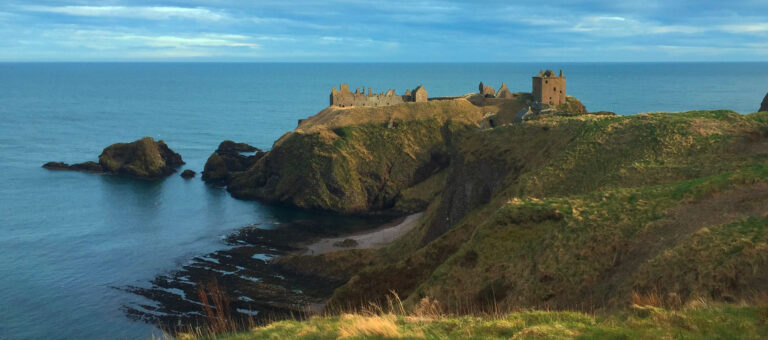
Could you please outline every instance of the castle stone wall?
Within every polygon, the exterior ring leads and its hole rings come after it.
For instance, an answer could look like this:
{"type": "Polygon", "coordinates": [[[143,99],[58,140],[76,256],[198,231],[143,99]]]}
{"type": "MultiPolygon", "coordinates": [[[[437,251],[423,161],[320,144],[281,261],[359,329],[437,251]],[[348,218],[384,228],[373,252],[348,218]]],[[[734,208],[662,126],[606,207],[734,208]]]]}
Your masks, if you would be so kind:
{"type": "Polygon", "coordinates": [[[428,99],[427,91],[422,86],[418,86],[413,92],[407,89],[404,95],[397,95],[394,90],[390,89],[388,91],[377,94],[373,93],[369,87],[367,95],[365,87],[356,89],[353,94],[347,84],[341,84],[339,90],[334,87],[330,96],[330,105],[342,107],[357,106],[366,106],[373,107],[394,105],[409,102],[426,102],[428,99]]]}

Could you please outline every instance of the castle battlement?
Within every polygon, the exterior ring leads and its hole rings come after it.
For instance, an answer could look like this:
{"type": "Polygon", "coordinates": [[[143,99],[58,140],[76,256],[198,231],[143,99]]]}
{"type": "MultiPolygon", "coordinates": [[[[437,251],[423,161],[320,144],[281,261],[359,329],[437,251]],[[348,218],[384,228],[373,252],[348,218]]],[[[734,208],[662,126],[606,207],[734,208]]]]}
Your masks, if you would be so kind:
{"type": "Polygon", "coordinates": [[[366,95],[366,88],[357,88],[354,93],[349,89],[348,84],[341,84],[338,90],[333,86],[330,96],[330,105],[339,107],[358,106],[366,106],[373,107],[394,105],[407,102],[426,102],[428,99],[427,91],[420,85],[416,87],[412,92],[409,88],[403,95],[397,95],[393,89],[388,90],[377,94],[373,92],[369,87],[366,95]]]}

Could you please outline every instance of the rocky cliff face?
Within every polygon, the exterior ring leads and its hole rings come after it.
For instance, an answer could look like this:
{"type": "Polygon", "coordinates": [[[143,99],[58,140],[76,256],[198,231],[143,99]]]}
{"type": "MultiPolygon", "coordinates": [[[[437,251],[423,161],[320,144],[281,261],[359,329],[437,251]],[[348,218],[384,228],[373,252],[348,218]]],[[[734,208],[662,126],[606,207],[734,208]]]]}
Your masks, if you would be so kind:
{"type": "Polygon", "coordinates": [[[767,93],[763,100],[759,109],[758,112],[768,111],[768,93],[767,93]]]}
{"type": "Polygon", "coordinates": [[[481,117],[480,109],[463,99],[449,101],[413,103],[379,108],[330,109],[302,121],[298,129],[281,137],[269,152],[246,171],[232,174],[227,188],[235,197],[270,201],[315,210],[330,211],[343,214],[376,214],[384,212],[402,214],[427,205],[412,201],[415,196],[409,196],[409,204],[398,204],[405,190],[421,183],[448,166],[447,149],[455,134],[475,125],[481,117]]]}

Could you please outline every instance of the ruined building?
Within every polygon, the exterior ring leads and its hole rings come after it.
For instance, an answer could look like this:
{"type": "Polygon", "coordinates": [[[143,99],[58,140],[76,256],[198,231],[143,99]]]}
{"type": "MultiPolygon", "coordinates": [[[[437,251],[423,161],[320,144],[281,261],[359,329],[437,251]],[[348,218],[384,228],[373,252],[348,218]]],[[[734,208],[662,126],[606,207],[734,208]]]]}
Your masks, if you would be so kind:
{"type": "Polygon", "coordinates": [[[397,95],[394,90],[390,89],[388,91],[377,94],[373,93],[369,87],[366,95],[366,87],[356,89],[354,93],[351,92],[347,84],[341,84],[339,90],[334,87],[330,96],[330,105],[339,107],[360,106],[370,106],[374,107],[394,105],[406,102],[425,102],[428,100],[427,91],[421,86],[416,87],[413,91],[407,89],[403,95],[397,95]]]}
{"type": "Polygon", "coordinates": [[[479,93],[487,98],[492,98],[511,99],[515,97],[515,94],[511,93],[509,89],[507,88],[506,83],[502,82],[501,86],[497,92],[493,87],[484,84],[480,81],[479,88],[479,93]]]}
{"type": "Polygon", "coordinates": [[[563,75],[562,69],[557,77],[553,70],[547,70],[541,72],[532,78],[533,82],[533,90],[532,88],[533,101],[536,102],[552,106],[557,106],[566,103],[566,79],[563,75]]]}

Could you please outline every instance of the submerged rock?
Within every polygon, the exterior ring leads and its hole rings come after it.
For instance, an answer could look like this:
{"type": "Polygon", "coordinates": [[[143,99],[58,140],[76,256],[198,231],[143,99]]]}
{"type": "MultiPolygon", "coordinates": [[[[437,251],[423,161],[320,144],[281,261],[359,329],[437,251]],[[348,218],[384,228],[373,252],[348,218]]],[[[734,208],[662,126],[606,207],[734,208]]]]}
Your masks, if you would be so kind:
{"type": "Polygon", "coordinates": [[[71,165],[61,162],[49,162],[43,165],[44,168],[54,170],[67,170],[97,173],[107,173],[144,179],[156,179],[168,176],[184,163],[180,155],[171,150],[162,140],[156,141],[150,137],[145,137],[139,140],[129,143],[116,143],[105,148],[99,157],[99,163],[91,161],[71,165]]]}
{"type": "Polygon", "coordinates": [[[763,100],[759,109],[758,112],[768,111],[768,93],[767,93],[763,100]]]}
{"type": "Polygon", "coordinates": [[[188,169],[187,169],[183,171],[180,176],[183,178],[187,179],[194,178],[196,174],[195,171],[188,169]]]}
{"type": "Polygon", "coordinates": [[[218,185],[224,185],[228,184],[232,173],[244,171],[249,168],[266,153],[257,148],[244,143],[236,143],[232,141],[226,140],[221,142],[217,150],[210,156],[205,165],[202,174],[202,178],[205,182],[218,185]],[[256,154],[247,156],[241,154],[243,152],[253,152],[256,154]]]}
{"type": "Polygon", "coordinates": [[[47,169],[54,170],[70,170],[70,165],[66,163],[62,162],[46,162],[42,167],[47,169]]]}

